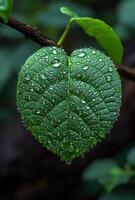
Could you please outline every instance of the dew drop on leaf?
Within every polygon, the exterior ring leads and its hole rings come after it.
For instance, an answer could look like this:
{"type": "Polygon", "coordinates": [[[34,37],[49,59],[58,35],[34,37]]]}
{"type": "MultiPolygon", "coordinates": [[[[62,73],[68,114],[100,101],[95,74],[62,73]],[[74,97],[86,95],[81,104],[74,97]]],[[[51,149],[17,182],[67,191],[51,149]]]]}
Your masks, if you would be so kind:
{"type": "Polygon", "coordinates": [[[108,68],[109,72],[112,72],[113,70],[113,68],[111,66],[108,68]]]}
{"type": "Polygon", "coordinates": [[[27,74],[25,77],[25,80],[29,81],[30,79],[30,75],[27,74]]]}
{"type": "Polygon", "coordinates": [[[88,68],[88,66],[83,66],[82,68],[85,70],[89,69],[88,68]]]}
{"type": "Polygon", "coordinates": [[[57,59],[53,61],[52,64],[53,67],[59,67],[61,64],[60,60],[57,60],[57,59]]]}
{"type": "Polygon", "coordinates": [[[43,80],[47,79],[46,78],[44,74],[40,74],[41,79],[43,80]]]}
{"type": "Polygon", "coordinates": [[[78,58],[79,56],[80,58],[85,56],[86,54],[83,52],[82,52],[78,54],[78,58]]]}
{"type": "Polygon", "coordinates": [[[113,79],[112,78],[109,74],[107,77],[107,81],[109,82],[113,79]]]}

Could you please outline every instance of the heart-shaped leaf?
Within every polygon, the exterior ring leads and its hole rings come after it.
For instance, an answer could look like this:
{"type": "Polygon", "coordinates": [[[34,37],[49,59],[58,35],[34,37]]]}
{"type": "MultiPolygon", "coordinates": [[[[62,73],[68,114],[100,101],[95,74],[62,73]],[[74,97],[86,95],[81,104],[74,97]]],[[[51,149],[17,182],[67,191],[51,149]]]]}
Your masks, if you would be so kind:
{"type": "Polygon", "coordinates": [[[17,104],[23,120],[27,127],[32,133],[36,139],[48,149],[60,156],[61,159],[68,162],[93,148],[102,138],[104,138],[111,128],[114,122],[116,121],[119,111],[121,99],[121,86],[119,76],[113,63],[105,54],[97,50],[91,48],[87,48],[76,50],[69,56],[67,54],[63,49],[54,47],[46,47],[33,54],[26,62],[22,68],[19,77],[17,88],[17,104]]]}

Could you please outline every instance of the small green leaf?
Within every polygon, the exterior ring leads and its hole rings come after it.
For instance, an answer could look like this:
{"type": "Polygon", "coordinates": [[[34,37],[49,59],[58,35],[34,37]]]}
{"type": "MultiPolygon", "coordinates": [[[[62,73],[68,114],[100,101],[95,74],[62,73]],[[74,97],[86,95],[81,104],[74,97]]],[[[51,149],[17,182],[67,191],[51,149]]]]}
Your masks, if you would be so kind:
{"type": "Polygon", "coordinates": [[[44,146],[51,151],[57,154],[63,160],[70,162],[76,157],[80,156],[94,147],[99,142],[103,139],[112,127],[113,124],[117,119],[119,112],[121,101],[121,85],[119,76],[113,63],[105,54],[97,50],[90,48],[86,48],[73,51],[69,57],[63,49],[55,47],[47,47],[41,49],[30,57],[23,66],[19,75],[19,78],[17,86],[17,105],[21,113],[23,121],[36,139],[44,146]]]}
{"type": "Polygon", "coordinates": [[[71,17],[72,18],[73,18],[79,17],[76,13],[72,11],[67,7],[61,7],[60,10],[62,13],[67,15],[71,17]]]}
{"type": "Polygon", "coordinates": [[[96,39],[99,43],[104,49],[110,57],[111,57],[115,64],[120,64],[121,62],[122,57],[123,53],[123,48],[121,42],[119,38],[112,28],[104,22],[98,19],[91,18],[87,17],[82,17],[84,18],[79,17],[81,18],[77,18],[73,19],[78,25],[82,27],[87,34],[96,38],[96,39]]]}
{"type": "Polygon", "coordinates": [[[85,32],[87,34],[90,36],[95,37],[98,42],[111,58],[114,62],[116,64],[120,64],[122,59],[123,51],[123,47],[119,38],[113,29],[103,21],[101,20],[88,17],[80,17],[75,13],[73,11],[66,7],[61,7],[61,9],[60,9],[62,13],[67,15],[71,17],[71,21],[77,23],[85,32]]]}
{"type": "Polygon", "coordinates": [[[110,159],[101,159],[103,160],[98,160],[94,161],[91,165],[87,167],[83,173],[83,180],[88,182],[89,181],[97,181],[101,184],[102,184],[106,191],[109,192],[117,186],[123,184],[127,183],[132,175],[133,175],[133,171],[131,170],[126,170],[121,168],[114,160],[110,159]]]}
{"type": "Polygon", "coordinates": [[[0,0],[0,16],[5,23],[9,22],[8,21],[8,18],[13,6],[13,0],[0,0]]]}

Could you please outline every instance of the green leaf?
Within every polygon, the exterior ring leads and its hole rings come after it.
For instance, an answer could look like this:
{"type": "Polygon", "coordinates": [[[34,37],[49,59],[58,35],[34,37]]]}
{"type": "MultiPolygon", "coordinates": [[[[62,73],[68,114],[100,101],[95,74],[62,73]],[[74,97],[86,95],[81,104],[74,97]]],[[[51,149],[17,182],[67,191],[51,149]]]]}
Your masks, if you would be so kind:
{"type": "Polygon", "coordinates": [[[13,0],[0,0],[0,16],[5,23],[9,22],[8,21],[8,18],[13,6],[13,0]]]}
{"type": "Polygon", "coordinates": [[[117,166],[117,162],[116,164],[115,160],[109,159],[99,159],[101,160],[96,160],[91,163],[93,164],[91,164],[84,170],[83,175],[83,180],[85,181],[96,180],[100,178],[105,176],[109,171],[110,173],[110,170],[117,166]]]}
{"type": "Polygon", "coordinates": [[[128,151],[127,156],[127,160],[131,165],[135,166],[135,147],[133,147],[128,151]]]}
{"type": "Polygon", "coordinates": [[[117,188],[110,193],[108,194],[104,194],[101,198],[100,196],[99,200],[134,200],[135,198],[135,189],[134,191],[135,185],[127,185],[129,186],[124,185],[126,186],[122,186],[118,188],[117,188]]]}
{"type": "Polygon", "coordinates": [[[112,61],[103,53],[97,50],[90,48],[86,48],[74,51],[69,57],[63,49],[54,47],[46,47],[33,54],[25,63],[20,72],[17,87],[17,105],[23,120],[28,129],[32,132],[33,136],[44,146],[51,151],[59,155],[62,160],[69,162],[76,157],[80,156],[85,152],[90,150],[99,142],[103,139],[112,127],[113,124],[117,119],[120,107],[121,97],[121,86],[118,74],[112,61]]]}
{"type": "Polygon", "coordinates": [[[72,18],[78,17],[78,16],[75,12],[71,11],[68,7],[61,7],[60,10],[62,13],[67,15],[71,17],[72,18]]]}
{"type": "Polygon", "coordinates": [[[101,159],[103,160],[98,160],[94,161],[91,165],[87,167],[83,173],[83,180],[88,182],[89,181],[97,181],[101,184],[102,184],[106,191],[109,192],[117,186],[123,184],[127,183],[132,175],[133,175],[133,172],[129,170],[125,170],[121,168],[120,167],[114,160],[110,159],[101,159]]]}
{"type": "Polygon", "coordinates": [[[115,64],[120,64],[121,62],[122,57],[123,53],[123,48],[121,42],[119,38],[111,27],[104,22],[98,19],[88,18],[90,17],[81,18],[81,17],[79,18],[75,18],[74,20],[78,25],[82,27],[85,32],[89,35],[95,37],[96,39],[99,43],[104,49],[110,57],[111,57],[115,64]]]}
{"type": "Polygon", "coordinates": [[[72,11],[68,8],[63,7],[59,10],[61,10],[61,12],[71,17],[71,21],[77,23],[85,32],[87,34],[90,36],[95,37],[98,42],[111,58],[114,62],[116,64],[120,64],[122,59],[123,51],[123,47],[119,38],[113,29],[103,21],[101,20],[88,17],[77,17],[77,14],[72,11]]]}

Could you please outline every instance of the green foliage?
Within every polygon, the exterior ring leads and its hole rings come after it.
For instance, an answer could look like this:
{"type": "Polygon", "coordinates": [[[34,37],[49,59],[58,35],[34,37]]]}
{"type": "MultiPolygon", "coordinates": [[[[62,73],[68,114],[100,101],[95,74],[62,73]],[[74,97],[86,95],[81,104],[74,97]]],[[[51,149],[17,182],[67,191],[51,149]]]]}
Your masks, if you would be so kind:
{"type": "Polygon", "coordinates": [[[135,189],[134,185],[128,185],[130,186],[125,186],[118,188],[115,189],[115,190],[108,194],[103,195],[100,199],[99,197],[99,200],[134,200],[135,198],[135,192],[134,187],[135,189]]]}
{"type": "Polygon", "coordinates": [[[8,21],[8,18],[13,6],[13,0],[0,0],[0,17],[2,18],[5,23],[9,22],[8,21]]]}
{"type": "Polygon", "coordinates": [[[123,184],[128,183],[128,182],[130,178],[133,174],[133,171],[128,169],[129,170],[125,170],[120,167],[116,162],[115,160],[109,159],[100,159],[102,160],[97,160],[92,163],[91,165],[87,167],[83,174],[83,180],[86,181],[97,181],[103,185],[106,191],[110,192],[113,189],[117,186],[123,184]]]}
{"type": "Polygon", "coordinates": [[[135,0],[124,0],[126,1],[121,1],[118,7],[117,13],[119,21],[122,23],[120,24],[126,25],[126,26],[134,29],[135,31],[135,0]]]}
{"type": "Polygon", "coordinates": [[[91,48],[87,48],[76,50],[69,57],[63,49],[54,47],[46,47],[33,54],[25,63],[20,72],[17,88],[17,104],[22,116],[22,118],[25,124],[39,142],[48,149],[59,155],[62,160],[69,162],[76,157],[80,156],[85,152],[91,149],[106,136],[115,121],[116,121],[119,111],[121,99],[121,86],[118,74],[112,61],[103,53],[97,50],[91,48]]]}
{"type": "MultiPolygon", "coordinates": [[[[134,177],[135,175],[135,146],[129,148],[124,150],[119,156],[120,156],[120,158],[119,162],[113,159],[102,159],[93,161],[84,171],[82,175],[82,178],[84,182],[88,185],[90,185],[96,182],[101,184],[107,192],[113,191],[112,192],[110,195],[105,195],[105,199],[106,199],[110,200],[111,198],[114,199],[113,194],[114,196],[115,192],[115,187],[116,189],[128,183],[129,184],[134,177]],[[122,161],[121,159],[122,157],[122,161]],[[113,193],[114,190],[114,194],[113,193]]],[[[120,196],[122,195],[120,192],[120,196]]],[[[117,200],[117,196],[116,194],[116,198],[117,200]]],[[[126,198],[125,198],[125,199],[129,200],[126,198]]],[[[134,194],[133,197],[135,194],[135,192],[134,194]]]]}
{"type": "Polygon", "coordinates": [[[135,146],[133,147],[128,151],[127,156],[127,160],[129,163],[130,164],[134,166],[135,168],[135,146]]]}
{"type": "Polygon", "coordinates": [[[75,13],[68,8],[64,7],[60,7],[62,8],[60,9],[62,13],[66,14],[71,17],[71,19],[69,23],[74,22],[78,24],[89,36],[92,36],[96,38],[96,39],[99,43],[105,50],[110,57],[111,57],[115,64],[120,64],[121,62],[122,57],[123,53],[123,48],[121,42],[119,38],[115,32],[111,27],[101,20],[88,17],[80,17],[75,13]]]}

